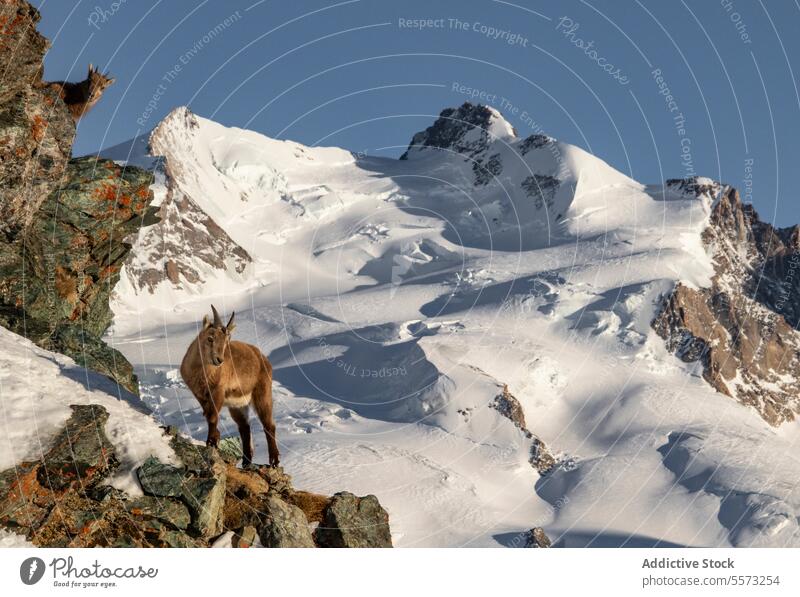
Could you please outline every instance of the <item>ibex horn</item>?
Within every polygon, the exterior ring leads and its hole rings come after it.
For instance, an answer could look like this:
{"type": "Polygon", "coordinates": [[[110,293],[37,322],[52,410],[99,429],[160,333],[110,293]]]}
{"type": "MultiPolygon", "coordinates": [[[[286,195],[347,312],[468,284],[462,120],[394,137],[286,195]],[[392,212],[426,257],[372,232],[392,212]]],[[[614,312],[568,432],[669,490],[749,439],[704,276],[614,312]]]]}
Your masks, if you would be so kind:
{"type": "Polygon", "coordinates": [[[232,314],[226,327],[227,331],[230,332],[233,330],[235,326],[233,322],[234,322],[235,312],[232,312],[232,314]]]}
{"type": "Polygon", "coordinates": [[[214,318],[214,327],[222,328],[222,322],[219,314],[216,309],[212,303],[211,307],[214,318]]]}

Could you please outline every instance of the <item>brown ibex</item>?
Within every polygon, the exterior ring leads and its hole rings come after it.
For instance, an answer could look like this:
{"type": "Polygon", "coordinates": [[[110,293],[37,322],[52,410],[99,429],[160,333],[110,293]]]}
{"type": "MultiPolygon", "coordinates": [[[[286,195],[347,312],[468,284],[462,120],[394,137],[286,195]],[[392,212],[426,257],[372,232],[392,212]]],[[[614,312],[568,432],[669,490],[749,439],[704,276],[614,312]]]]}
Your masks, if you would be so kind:
{"type": "Polygon", "coordinates": [[[47,82],[42,83],[42,87],[54,89],[58,93],[70,112],[75,123],[98,102],[107,87],[114,83],[115,79],[106,74],[102,73],[91,64],[89,64],[88,75],[84,81],[73,83],[65,81],[47,82]]]}
{"type": "Polygon", "coordinates": [[[228,325],[224,325],[216,309],[212,304],[213,322],[204,316],[202,329],[185,354],[180,369],[181,376],[200,404],[208,424],[207,446],[216,446],[219,441],[218,423],[220,411],[226,406],[238,427],[243,447],[243,465],[251,464],[253,456],[253,446],[249,421],[249,407],[251,403],[266,432],[270,465],[276,466],[280,463],[272,411],[272,365],[256,346],[231,340],[231,334],[235,326],[233,322],[235,313],[231,315],[228,325]]]}

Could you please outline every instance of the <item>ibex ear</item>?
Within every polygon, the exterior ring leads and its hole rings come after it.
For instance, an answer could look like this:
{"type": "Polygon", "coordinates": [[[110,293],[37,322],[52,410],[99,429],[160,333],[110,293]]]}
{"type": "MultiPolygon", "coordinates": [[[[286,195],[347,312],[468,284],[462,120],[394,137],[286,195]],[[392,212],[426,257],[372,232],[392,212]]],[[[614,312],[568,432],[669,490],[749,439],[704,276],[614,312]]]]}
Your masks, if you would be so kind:
{"type": "Polygon", "coordinates": [[[94,68],[92,63],[89,63],[88,69],[88,73],[91,75],[92,71],[93,73],[94,68]]]}
{"type": "Polygon", "coordinates": [[[207,315],[204,315],[203,322],[203,330],[208,329],[211,325],[211,323],[207,315]]]}
{"type": "Polygon", "coordinates": [[[235,328],[237,326],[233,323],[235,315],[235,312],[232,312],[232,314],[227,325],[226,326],[226,332],[230,335],[235,328]]]}

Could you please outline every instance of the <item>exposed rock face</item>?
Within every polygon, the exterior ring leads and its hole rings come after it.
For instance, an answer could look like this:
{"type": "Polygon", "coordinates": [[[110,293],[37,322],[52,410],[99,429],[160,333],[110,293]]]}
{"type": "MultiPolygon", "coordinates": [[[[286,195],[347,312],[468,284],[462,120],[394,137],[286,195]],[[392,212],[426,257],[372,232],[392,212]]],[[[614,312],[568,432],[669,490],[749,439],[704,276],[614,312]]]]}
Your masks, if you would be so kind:
{"type": "Polygon", "coordinates": [[[50,448],[39,461],[26,462],[0,473],[0,526],[24,534],[36,545],[49,547],[136,546],[194,546],[196,541],[182,530],[188,526],[188,512],[184,504],[170,499],[136,498],[130,499],[123,493],[102,485],[102,481],[118,466],[113,447],[103,432],[109,414],[101,405],[72,406],[74,412],[50,448]]]}
{"type": "Polygon", "coordinates": [[[152,133],[149,143],[150,153],[163,158],[157,167],[164,178],[166,193],[158,209],[159,223],[147,229],[138,242],[139,251],[147,258],[140,259],[133,255],[126,264],[127,277],[138,289],[153,293],[160,283],[167,281],[175,288],[199,287],[206,281],[206,270],[229,270],[241,275],[252,262],[250,255],[240,246],[183,190],[187,185],[181,185],[181,180],[196,174],[182,170],[182,156],[175,154],[188,143],[182,135],[189,134],[198,128],[195,115],[185,107],[174,111],[161,122],[152,133]],[[191,259],[187,259],[187,251],[191,252],[191,259]]]}
{"type": "Polygon", "coordinates": [[[342,492],[334,495],[324,512],[322,521],[315,531],[315,538],[318,545],[322,547],[392,547],[391,536],[388,521],[388,514],[380,505],[376,497],[371,495],[360,498],[348,492],[342,492]]]}
{"type": "Polygon", "coordinates": [[[259,533],[262,545],[266,547],[291,548],[313,548],[315,545],[309,528],[308,521],[302,511],[297,507],[273,495],[268,495],[266,500],[262,526],[259,533]]]}
{"type": "Polygon", "coordinates": [[[42,88],[42,60],[50,43],[35,29],[40,17],[39,12],[24,0],[1,0],[0,5],[0,62],[3,66],[3,81],[0,87],[0,236],[10,240],[30,222],[40,205],[58,186],[70,156],[75,127],[66,107],[54,91],[42,88]]]}
{"type": "Polygon", "coordinates": [[[510,420],[524,433],[527,438],[532,440],[529,462],[542,475],[548,473],[557,463],[556,459],[550,452],[542,440],[535,436],[527,427],[523,409],[517,398],[510,393],[507,385],[505,385],[502,393],[497,396],[491,404],[491,407],[510,420]]]}
{"type": "Polygon", "coordinates": [[[121,354],[107,346],[101,339],[111,320],[108,300],[130,248],[122,239],[155,220],[148,208],[152,175],[136,168],[121,168],[110,161],[87,158],[70,160],[75,127],[65,103],[52,91],[42,86],[42,60],[49,43],[35,29],[40,13],[23,0],[1,0],[0,5],[0,62],[4,67],[3,84],[0,88],[0,324],[48,349],[66,354],[82,365],[110,376],[131,392],[138,394],[138,386],[131,366],[121,354]]]}
{"type": "Polygon", "coordinates": [[[703,240],[714,261],[715,273],[710,288],[695,289],[679,284],[667,299],[663,309],[653,323],[653,327],[666,342],[668,349],[685,361],[702,363],[704,377],[716,390],[756,409],[767,422],[776,426],[795,417],[800,410],[800,335],[796,330],[800,309],[796,294],[798,274],[795,270],[800,263],[797,227],[781,230],[761,221],[752,206],[743,205],[735,188],[724,188],[712,211],[709,226],[703,233],[703,240]]]}
{"type": "MultiPolygon", "coordinates": [[[[476,105],[466,102],[458,108],[450,108],[443,110],[433,125],[414,135],[407,150],[399,159],[404,160],[408,159],[425,147],[452,151],[473,158],[484,151],[495,139],[497,134],[513,134],[513,129],[505,130],[494,130],[493,123],[503,119],[497,111],[484,105],[476,105]]],[[[482,180],[484,169],[489,171],[487,182],[493,171],[496,176],[502,168],[502,164],[490,157],[483,166],[478,166],[475,173],[478,180],[482,180]]]]}
{"type": "Polygon", "coordinates": [[[209,547],[225,530],[234,530],[234,546],[252,547],[259,536],[264,547],[316,547],[310,523],[326,520],[325,547],[391,546],[387,515],[374,496],[359,498],[350,494],[338,494],[332,498],[294,490],[290,479],[281,468],[251,466],[243,470],[223,460],[218,450],[191,442],[169,428],[170,443],[180,462],[174,466],[149,457],[136,472],[145,496],[132,497],[103,483],[119,466],[113,446],[103,432],[109,413],[100,405],[73,406],[73,415],[40,460],[23,463],[0,473],[0,527],[24,535],[36,545],[50,547],[209,547]]]}
{"type": "Polygon", "coordinates": [[[113,318],[109,306],[109,297],[119,278],[120,269],[131,248],[123,239],[154,220],[150,207],[152,174],[131,166],[123,168],[111,161],[81,158],[70,161],[62,187],[49,195],[34,214],[28,226],[13,243],[0,245],[0,324],[30,339],[42,347],[68,355],[81,365],[108,375],[133,393],[138,393],[138,386],[131,366],[121,354],[107,346],[101,338],[113,318]]]}
{"type": "Polygon", "coordinates": [[[527,533],[525,547],[528,548],[551,548],[551,542],[544,531],[541,527],[534,527],[527,533]]]}

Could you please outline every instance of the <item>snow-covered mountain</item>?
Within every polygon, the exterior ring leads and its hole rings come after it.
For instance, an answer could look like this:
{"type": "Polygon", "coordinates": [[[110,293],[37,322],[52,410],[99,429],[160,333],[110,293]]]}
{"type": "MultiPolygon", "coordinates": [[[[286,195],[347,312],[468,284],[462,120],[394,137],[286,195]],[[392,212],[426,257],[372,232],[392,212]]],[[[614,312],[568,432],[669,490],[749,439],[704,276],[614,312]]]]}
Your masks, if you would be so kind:
{"type": "MultiPolygon", "coordinates": [[[[523,532],[539,526],[559,545],[800,545],[800,496],[794,486],[800,465],[791,453],[799,434],[790,397],[800,377],[792,307],[777,306],[779,285],[765,298],[744,285],[727,294],[736,304],[727,311],[718,305],[697,319],[683,293],[702,295],[695,303],[712,304],[723,288],[766,261],[785,274],[793,248],[790,231],[765,231],[753,213],[738,236],[719,223],[746,212],[727,186],[700,177],[646,186],[577,147],[538,134],[523,138],[492,108],[467,104],[444,111],[432,126],[416,135],[401,160],[355,155],[342,149],[311,147],[217,124],[180,107],[159,124],[148,141],[154,159],[146,157],[142,138],[104,155],[154,168],[161,223],[141,229],[115,292],[112,342],[137,368],[144,398],[157,417],[202,440],[206,426],[198,405],[180,381],[176,369],[209,304],[237,312],[238,338],[259,345],[274,365],[278,433],[287,470],[302,486],[325,493],[343,485],[377,495],[390,513],[396,546],[524,545],[523,532]],[[784,240],[784,253],[767,250],[727,268],[720,259],[763,244],[770,233],[784,240]],[[742,329],[768,339],[764,358],[738,341],[742,329]],[[754,329],[746,315],[755,305],[774,326],[754,329]]],[[[258,433],[257,458],[265,458],[264,440],[258,433]]],[[[235,436],[236,427],[225,417],[222,430],[235,436]]]]}

